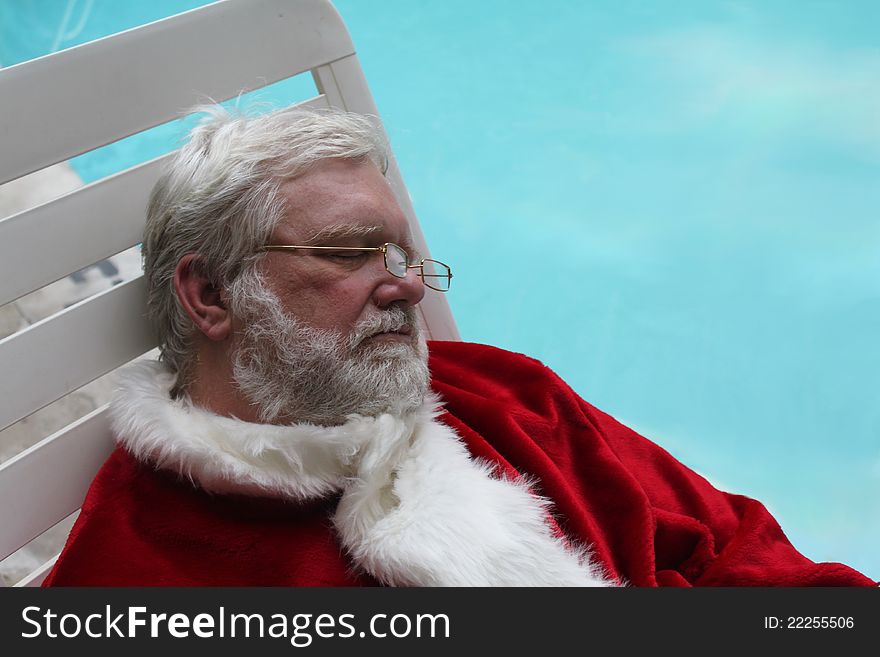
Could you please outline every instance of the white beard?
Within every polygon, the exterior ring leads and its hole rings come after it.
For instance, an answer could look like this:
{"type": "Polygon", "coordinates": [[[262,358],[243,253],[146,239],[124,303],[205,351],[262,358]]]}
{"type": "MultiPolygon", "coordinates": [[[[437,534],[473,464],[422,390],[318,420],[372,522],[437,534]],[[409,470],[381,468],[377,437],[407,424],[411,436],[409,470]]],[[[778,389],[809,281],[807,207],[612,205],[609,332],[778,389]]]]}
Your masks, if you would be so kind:
{"type": "Polygon", "coordinates": [[[260,280],[249,286],[247,297],[234,304],[235,310],[246,326],[233,356],[233,377],[236,384],[249,401],[257,407],[261,422],[296,421],[328,426],[342,424],[351,414],[373,417],[388,412],[399,415],[421,407],[429,384],[426,344],[411,306],[405,310],[395,306],[359,321],[349,336],[326,330],[316,329],[284,313],[276,296],[260,280]],[[412,326],[411,343],[371,343],[368,338],[381,332],[398,330],[406,324],[412,326]]]}

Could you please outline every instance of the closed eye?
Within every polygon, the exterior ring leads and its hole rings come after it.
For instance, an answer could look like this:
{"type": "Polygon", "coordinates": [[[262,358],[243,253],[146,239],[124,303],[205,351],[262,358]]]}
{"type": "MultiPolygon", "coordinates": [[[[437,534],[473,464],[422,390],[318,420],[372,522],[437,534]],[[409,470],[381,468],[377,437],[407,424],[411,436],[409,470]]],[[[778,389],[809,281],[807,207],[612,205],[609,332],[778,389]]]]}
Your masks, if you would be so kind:
{"type": "Polygon", "coordinates": [[[332,259],[341,260],[349,260],[353,261],[366,258],[371,254],[371,252],[361,251],[353,251],[324,252],[320,254],[321,256],[332,259]]]}

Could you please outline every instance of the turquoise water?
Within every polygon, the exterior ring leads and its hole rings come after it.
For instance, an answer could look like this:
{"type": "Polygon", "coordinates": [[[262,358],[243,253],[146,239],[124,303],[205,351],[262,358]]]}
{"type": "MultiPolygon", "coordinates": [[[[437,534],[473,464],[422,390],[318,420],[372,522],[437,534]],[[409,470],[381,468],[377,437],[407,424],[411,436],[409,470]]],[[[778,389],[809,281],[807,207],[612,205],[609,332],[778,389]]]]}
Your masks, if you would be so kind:
{"type": "MultiPolygon", "coordinates": [[[[880,379],[880,260],[877,209],[880,198],[880,3],[865,2],[582,2],[428,2],[339,0],[434,255],[455,265],[456,280],[450,299],[464,338],[529,353],[556,369],[583,397],[636,428],[723,488],[764,500],[797,547],[813,559],[842,561],[880,579],[880,417],[872,400],[880,379]]],[[[0,64],[10,64],[196,6],[199,2],[0,2],[0,64]]],[[[72,161],[86,181],[172,149],[182,129],[174,125],[72,161]]],[[[272,91],[282,102],[309,95],[309,80],[289,82],[272,91]]]]}

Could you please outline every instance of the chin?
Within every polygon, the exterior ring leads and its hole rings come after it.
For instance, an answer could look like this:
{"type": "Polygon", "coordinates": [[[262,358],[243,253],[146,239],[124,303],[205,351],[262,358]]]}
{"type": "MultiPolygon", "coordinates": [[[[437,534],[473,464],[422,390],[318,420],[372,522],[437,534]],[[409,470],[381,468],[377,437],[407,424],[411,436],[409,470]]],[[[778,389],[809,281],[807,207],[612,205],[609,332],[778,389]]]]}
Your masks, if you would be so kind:
{"type": "Polygon", "coordinates": [[[362,353],[371,358],[383,358],[404,359],[419,358],[419,354],[415,346],[410,342],[388,341],[383,341],[362,345],[362,353]]]}

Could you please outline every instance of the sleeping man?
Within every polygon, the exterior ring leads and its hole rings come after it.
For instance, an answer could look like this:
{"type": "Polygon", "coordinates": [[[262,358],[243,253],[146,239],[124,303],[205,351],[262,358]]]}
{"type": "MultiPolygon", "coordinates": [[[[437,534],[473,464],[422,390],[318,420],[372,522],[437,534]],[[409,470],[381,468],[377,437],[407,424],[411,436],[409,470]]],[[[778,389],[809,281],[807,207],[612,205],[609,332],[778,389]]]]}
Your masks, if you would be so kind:
{"type": "Polygon", "coordinates": [[[149,204],[143,251],[149,313],[157,331],[162,360],[137,364],[126,373],[111,412],[118,446],[100,471],[47,585],[408,586],[516,586],[877,585],[846,565],[813,563],[795,550],[760,502],[721,492],[652,443],[585,402],[549,369],[533,359],[488,346],[458,342],[426,342],[414,309],[426,294],[442,294],[452,282],[450,267],[415,253],[407,220],[384,176],[387,148],[369,119],[340,111],[279,110],[260,117],[234,116],[214,107],[158,181],[149,204]]]}

